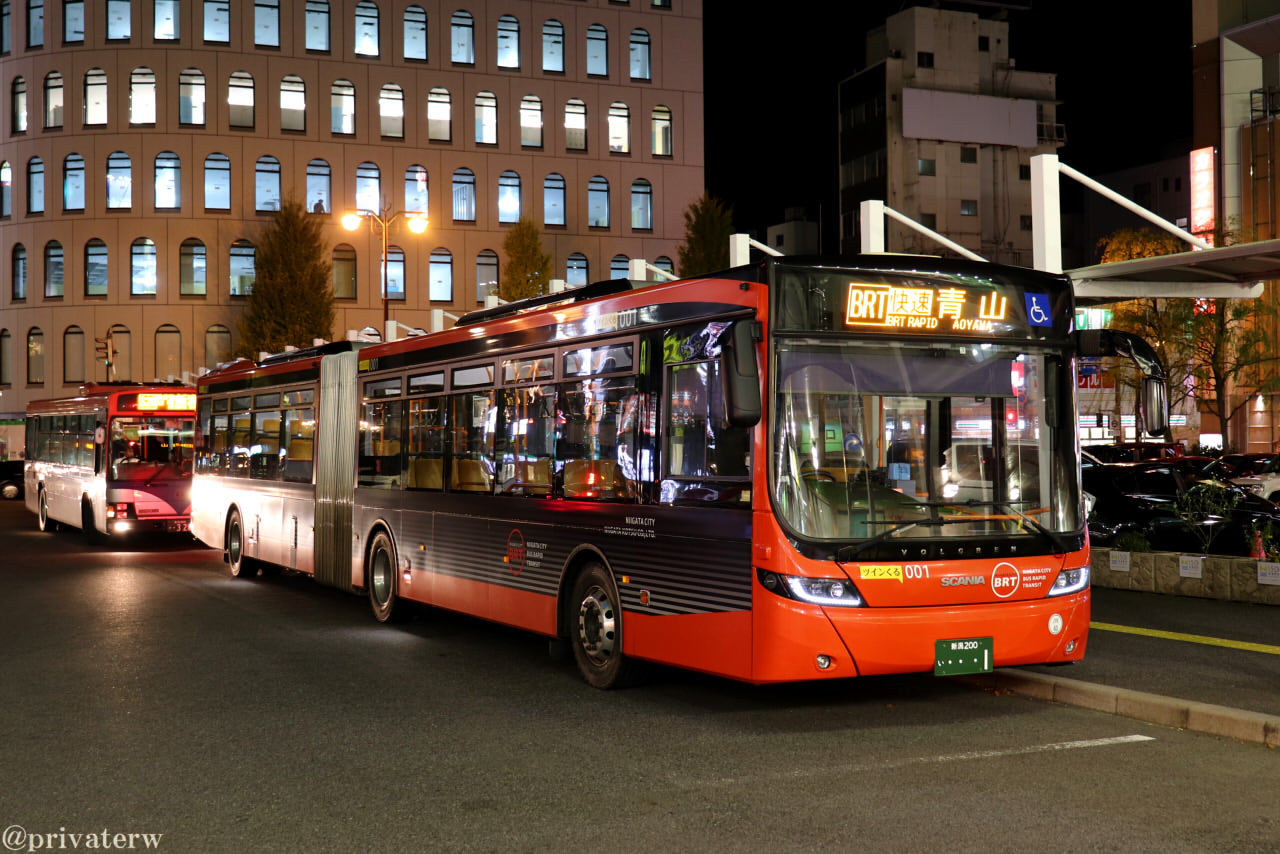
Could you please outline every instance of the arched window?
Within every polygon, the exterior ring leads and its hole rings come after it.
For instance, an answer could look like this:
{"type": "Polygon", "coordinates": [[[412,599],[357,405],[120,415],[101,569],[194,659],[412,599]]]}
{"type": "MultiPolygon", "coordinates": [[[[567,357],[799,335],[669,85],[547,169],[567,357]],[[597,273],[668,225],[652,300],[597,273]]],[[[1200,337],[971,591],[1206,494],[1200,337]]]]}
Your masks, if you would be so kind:
{"type": "Polygon", "coordinates": [[[62,75],[55,71],[46,75],[44,79],[44,128],[49,129],[62,127],[64,102],[63,81],[62,75]]]}
{"type": "Polygon", "coordinates": [[[306,88],[303,79],[296,75],[288,75],[283,77],[280,86],[280,112],[281,129],[291,131],[305,131],[306,127],[305,115],[306,111],[306,88]]]}
{"type": "Polygon", "coordinates": [[[594,24],[587,28],[586,43],[586,66],[588,75],[595,76],[608,76],[608,34],[605,26],[594,24]]]}
{"type": "Polygon", "coordinates": [[[443,88],[432,88],[429,93],[427,110],[428,124],[428,136],[430,140],[439,141],[449,141],[451,137],[451,99],[449,91],[443,88]]]}
{"type": "Polygon", "coordinates": [[[6,161],[0,161],[0,217],[9,217],[12,213],[12,169],[10,163],[6,161]]]}
{"type": "Polygon", "coordinates": [[[350,246],[343,243],[334,248],[332,256],[332,275],[333,297],[341,299],[355,299],[357,295],[357,286],[356,251],[350,246]]]}
{"type": "Polygon", "coordinates": [[[497,144],[497,98],[491,91],[480,91],[475,98],[475,142],[482,144],[497,144]]]}
{"type": "Polygon", "coordinates": [[[610,152],[617,153],[629,153],[629,132],[630,126],[629,109],[624,102],[613,102],[610,107],[608,117],[608,138],[610,152]]]}
{"type": "Polygon", "coordinates": [[[468,12],[460,10],[453,13],[451,20],[451,59],[452,63],[474,64],[474,24],[472,15],[468,12]]]}
{"type": "Polygon", "coordinates": [[[251,292],[255,277],[255,249],[252,243],[240,238],[231,244],[229,252],[229,292],[231,296],[248,296],[251,292]]]}
{"type": "Polygon", "coordinates": [[[199,69],[187,68],[180,73],[179,100],[179,122],[184,125],[205,126],[205,104],[206,96],[204,75],[199,69]]]}
{"type": "Polygon", "coordinates": [[[19,76],[13,79],[11,86],[12,133],[25,133],[28,126],[28,115],[26,82],[23,77],[19,76]]]}
{"type": "Polygon", "coordinates": [[[181,354],[182,348],[181,333],[177,327],[171,324],[164,324],[157,328],[155,335],[155,377],[163,381],[169,378],[178,378],[182,372],[182,363],[181,354]]]}
{"type": "Polygon", "coordinates": [[[376,4],[367,0],[362,0],[356,5],[355,18],[355,54],[364,56],[377,57],[379,53],[379,10],[376,4]]]}
{"type": "Polygon", "coordinates": [[[153,39],[157,41],[179,40],[180,20],[180,0],[153,0],[153,39]]]}
{"type": "Polygon", "coordinates": [[[27,277],[28,273],[27,258],[27,253],[23,244],[19,243],[14,245],[11,255],[11,292],[13,300],[25,300],[27,293],[27,277]]]}
{"type": "Polygon", "coordinates": [[[478,302],[482,302],[491,294],[497,294],[499,279],[499,259],[496,252],[487,249],[479,252],[476,258],[476,298],[478,302]]]}
{"type": "Polygon", "coordinates": [[[254,38],[255,46],[268,47],[279,47],[280,43],[279,29],[279,0],[254,0],[254,38]]]}
{"type": "Polygon", "coordinates": [[[405,256],[401,247],[392,245],[388,247],[387,258],[382,260],[385,267],[380,273],[386,289],[383,295],[384,299],[403,301],[405,297],[405,256]]]}
{"type": "Polygon", "coordinates": [[[265,212],[276,211],[280,210],[281,188],[281,168],[279,160],[272,156],[262,156],[257,160],[255,170],[255,208],[257,212],[265,212]]]}
{"type": "Polygon", "coordinates": [[[514,171],[508,170],[501,173],[498,179],[498,219],[500,223],[514,223],[520,219],[521,211],[521,181],[519,175],[514,171]]]}
{"type": "Polygon", "coordinates": [[[55,240],[46,243],[44,249],[44,297],[49,298],[60,298],[64,296],[64,251],[61,243],[55,240]]]}
{"type": "Polygon", "coordinates": [[[64,158],[63,169],[63,211],[82,211],[85,207],[85,162],[81,155],[73,153],[64,158]]]}
{"type": "Polygon", "coordinates": [[[188,238],[180,245],[180,262],[179,266],[180,280],[180,295],[205,295],[207,290],[207,254],[205,244],[197,238],[188,238]]]}
{"type": "Polygon", "coordinates": [[[610,266],[610,279],[629,278],[629,257],[623,254],[617,254],[611,259],[610,266]]]}
{"type": "Polygon", "coordinates": [[[133,377],[132,338],[130,330],[125,325],[115,324],[110,327],[109,332],[112,348],[115,352],[113,364],[114,377],[106,376],[106,365],[103,366],[103,375],[105,380],[132,381],[133,377]]]}
{"type": "Polygon", "coordinates": [[[305,50],[310,51],[318,51],[327,53],[330,49],[330,8],[328,0],[306,0],[305,7],[305,50]]]}
{"type": "Polygon", "coordinates": [[[452,218],[456,221],[475,221],[476,215],[475,174],[469,169],[461,168],[453,172],[453,191],[452,218]]]}
{"type": "Polygon", "coordinates": [[[143,237],[134,240],[131,246],[131,295],[153,295],[157,293],[158,277],[156,244],[151,239],[143,237]]]}
{"type": "Polygon", "coordinates": [[[652,230],[652,187],[649,181],[645,179],[636,179],[631,186],[631,228],[639,230],[652,230]]]}
{"type": "Polygon", "coordinates": [[[307,209],[313,213],[322,214],[332,212],[331,195],[331,169],[329,163],[322,159],[314,159],[308,162],[306,173],[306,201],[307,209]]]}
{"type": "Polygon", "coordinates": [[[166,151],[156,155],[154,167],[154,206],[156,210],[178,210],[181,206],[180,186],[181,170],[181,160],[175,152],[166,151]]]}
{"type": "Polygon", "coordinates": [[[547,72],[564,73],[564,27],[558,20],[550,19],[544,23],[542,30],[542,71],[547,72]]]}
{"type": "Polygon", "coordinates": [[[214,324],[206,329],[205,340],[204,367],[214,368],[230,359],[232,342],[231,331],[227,326],[220,324],[214,324]]]}
{"type": "Polygon", "coordinates": [[[496,64],[499,68],[510,68],[515,69],[520,67],[519,42],[519,24],[518,19],[511,15],[503,15],[498,18],[497,25],[496,64]]]}
{"type": "Polygon", "coordinates": [[[250,73],[242,71],[237,71],[230,74],[228,94],[228,119],[230,127],[254,128],[254,113],[255,100],[254,79],[250,73]]]}
{"type": "Polygon", "coordinates": [[[390,138],[404,138],[404,96],[402,88],[396,84],[392,83],[384,85],[381,89],[379,97],[379,111],[382,136],[390,138]]]}
{"type": "Polygon", "coordinates": [[[84,75],[83,123],[87,126],[105,126],[108,121],[108,83],[106,73],[100,68],[91,68],[84,75]]]}
{"type": "Polygon", "coordinates": [[[27,337],[27,384],[42,385],[45,380],[45,367],[43,333],[38,327],[34,327],[29,330],[27,337]]]}
{"type": "Polygon", "coordinates": [[[426,11],[419,5],[411,5],[406,8],[404,15],[403,34],[403,51],[404,59],[420,60],[424,61],[428,59],[428,19],[426,11]]]}
{"type": "Polygon", "coordinates": [[[565,179],[559,173],[550,173],[544,180],[543,194],[544,200],[544,225],[554,225],[561,226],[565,225],[566,205],[565,179]]]}
{"type": "Polygon", "coordinates": [[[650,35],[645,29],[634,29],[630,35],[630,78],[634,80],[651,80],[650,53],[650,35]]]}
{"type": "Polygon", "coordinates": [[[225,154],[215,153],[207,156],[204,162],[204,206],[206,210],[229,210],[231,202],[231,169],[230,160],[225,154]]]}
{"type": "Polygon", "coordinates": [[[131,125],[154,125],[156,121],[156,81],[154,72],[149,68],[142,67],[132,70],[130,81],[130,101],[129,105],[131,125]]]}
{"type": "Polygon", "coordinates": [[[380,182],[380,170],[376,163],[364,162],[357,167],[355,193],[355,204],[358,212],[378,215],[382,214],[382,204],[380,182]]]}
{"type": "Polygon", "coordinates": [[[452,302],[453,297],[452,292],[453,281],[452,256],[448,249],[438,248],[431,252],[429,259],[429,300],[439,302],[452,302]]]}
{"type": "Polygon", "coordinates": [[[203,39],[205,43],[229,44],[229,15],[230,4],[229,0],[203,0],[203,39]]]}
{"type": "Polygon", "coordinates": [[[665,106],[658,105],[654,108],[651,115],[651,148],[653,156],[663,156],[668,157],[672,155],[672,117],[671,110],[665,106]]]}
{"type": "Polygon", "coordinates": [[[585,255],[581,253],[573,253],[568,256],[566,267],[566,286],[581,286],[588,283],[588,261],[585,255]]]}
{"type": "Polygon", "coordinates": [[[338,134],[353,134],[355,118],[355,88],[349,80],[339,79],[332,84],[331,91],[331,132],[338,134]]]}
{"type": "Polygon", "coordinates": [[[541,98],[534,95],[527,95],[522,98],[520,110],[521,145],[525,147],[541,147],[543,143],[543,123],[541,98]]]}
{"type": "Polygon", "coordinates": [[[84,0],[63,0],[62,12],[63,16],[63,41],[67,44],[78,44],[84,42],[84,0]]]}
{"type": "Polygon", "coordinates": [[[564,123],[565,147],[569,150],[587,150],[587,115],[585,102],[580,99],[568,99],[565,108],[564,123]]]}
{"type": "Polygon", "coordinates": [[[428,214],[429,188],[429,178],[427,170],[423,166],[414,164],[406,170],[404,178],[404,209],[408,212],[428,214]]]}
{"type": "Polygon", "coordinates": [[[608,228],[609,224],[609,185],[607,180],[601,176],[595,176],[590,179],[588,187],[588,226],[608,228]]]}
{"type": "Polygon", "coordinates": [[[26,44],[28,48],[43,47],[44,23],[44,15],[43,0],[26,0],[26,44]]]}
{"type": "Polygon", "coordinates": [[[130,209],[132,205],[132,181],[131,158],[123,152],[115,151],[107,157],[107,173],[106,180],[108,209],[130,209]]]}
{"type": "Polygon", "coordinates": [[[131,0],[107,0],[106,5],[107,18],[106,25],[106,37],[108,41],[128,41],[131,37],[131,0]]]}
{"type": "Polygon", "coordinates": [[[0,329],[0,386],[8,386],[12,384],[11,366],[12,362],[12,345],[10,332],[6,329],[0,329]]]}
{"type": "Polygon", "coordinates": [[[84,256],[84,292],[86,296],[105,296],[108,292],[108,249],[106,244],[102,239],[95,238],[90,240],[85,244],[84,256]]]}
{"type": "Polygon", "coordinates": [[[44,168],[43,161],[38,157],[32,157],[27,163],[27,214],[34,214],[44,213],[44,168]]]}
{"type": "Polygon", "coordinates": [[[653,263],[655,267],[673,275],[675,274],[674,264],[671,258],[667,256],[659,256],[653,263]]]}
{"type": "Polygon", "coordinates": [[[73,325],[64,330],[63,341],[63,365],[64,371],[63,384],[85,383],[85,338],[83,330],[79,326],[73,325]]]}

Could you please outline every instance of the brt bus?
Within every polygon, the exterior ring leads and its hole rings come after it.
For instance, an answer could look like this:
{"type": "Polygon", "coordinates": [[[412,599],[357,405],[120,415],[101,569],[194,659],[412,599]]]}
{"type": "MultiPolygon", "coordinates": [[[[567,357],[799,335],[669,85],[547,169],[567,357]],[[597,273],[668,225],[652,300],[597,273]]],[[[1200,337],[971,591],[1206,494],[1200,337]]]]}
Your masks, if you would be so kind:
{"type": "Polygon", "coordinates": [[[30,402],[26,416],[25,503],[37,516],[40,529],[47,532],[61,524],[81,528],[90,542],[138,531],[187,531],[189,523],[195,400],[195,389],[175,384],[106,383],[85,385],[79,397],[30,402]]]}
{"type": "Polygon", "coordinates": [[[1085,652],[1090,608],[1089,555],[1080,484],[1074,393],[1078,356],[1128,355],[1145,374],[1148,430],[1164,431],[1163,373],[1149,346],[1124,332],[1073,332],[1073,298],[1067,279],[1023,269],[921,257],[880,255],[835,259],[783,257],[704,278],[661,284],[614,280],[465,315],[454,329],[352,351],[342,344],[228,367],[200,378],[193,532],[224,555],[235,575],[254,576],[261,561],[314,573],[324,583],[366,592],[377,620],[393,620],[406,600],[451,609],[567,641],[587,682],[601,688],[625,682],[637,658],[759,683],[900,672],[973,673],[999,666],[1078,660],[1085,652]],[[288,465],[314,453],[314,467],[289,488],[288,465]]]}

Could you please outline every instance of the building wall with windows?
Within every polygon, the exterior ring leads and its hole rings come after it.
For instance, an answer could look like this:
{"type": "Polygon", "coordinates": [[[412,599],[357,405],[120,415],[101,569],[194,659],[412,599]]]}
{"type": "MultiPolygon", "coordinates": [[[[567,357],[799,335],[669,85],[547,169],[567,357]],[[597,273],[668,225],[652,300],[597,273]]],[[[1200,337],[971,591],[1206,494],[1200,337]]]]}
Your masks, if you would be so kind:
{"type": "Polygon", "coordinates": [[[668,266],[683,235],[683,210],[703,189],[701,0],[460,0],[455,5],[421,0],[0,0],[0,377],[0,414],[21,412],[28,400],[70,394],[85,379],[103,379],[93,340],[114,331],[121,378],[148,379],[213,367],[237,344],[236,325],[252,286],[254,242],[284,198],[297,198],[323,223],[334,254],[335,333],[382,324],[381,239],[376,226],[344,231],[338,219],[347,211],[426,213],[430,224],[423,235],[409,233],[403,216],[390,226],[387,274],[391,318],[426,327],[433,307],[458,315],[479,306],[500,273],[505,232],[523,213],[539,223],[557,275],[575,285],[616,275],[632,257],[668,266]]]}

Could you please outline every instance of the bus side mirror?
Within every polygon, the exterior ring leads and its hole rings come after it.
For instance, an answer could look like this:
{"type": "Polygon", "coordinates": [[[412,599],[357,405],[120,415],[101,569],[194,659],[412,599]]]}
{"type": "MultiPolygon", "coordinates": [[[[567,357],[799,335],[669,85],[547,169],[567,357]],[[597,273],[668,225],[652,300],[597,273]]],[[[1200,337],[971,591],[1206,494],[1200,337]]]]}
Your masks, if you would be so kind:
{"type": "Polygon", "coordinates": [[[1144,424],[1144,428],[1147,434],[1161,436],[1165,435],[1168,427],[1168,412],[1167,389],[1163,379],[1148,377],[1142,380],[1142,404],[1144,424]]]}
{"type": "Polygon", "coordinates": [[[741,427],[750,427],[759,423],[762,411],[758,372],[755,354],[755,344],[759,327],[757,322],[744,320],[735,323],[727,340],[722,344],[720,369],[724,382],[727,416],[731,425],[741,427]]]}

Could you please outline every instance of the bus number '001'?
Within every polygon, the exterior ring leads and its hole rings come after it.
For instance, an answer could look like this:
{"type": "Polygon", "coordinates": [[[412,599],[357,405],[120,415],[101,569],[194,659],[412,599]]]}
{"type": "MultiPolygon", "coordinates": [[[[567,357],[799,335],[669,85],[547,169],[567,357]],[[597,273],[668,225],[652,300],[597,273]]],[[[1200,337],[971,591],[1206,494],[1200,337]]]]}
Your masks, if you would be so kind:
{"type": "Polygon", "coordinates": [[[915,579],[926,579],[930,577],[928,566],[923,564],[905,564],[904,569],[905,576],[908,580],[915,579]]]}

